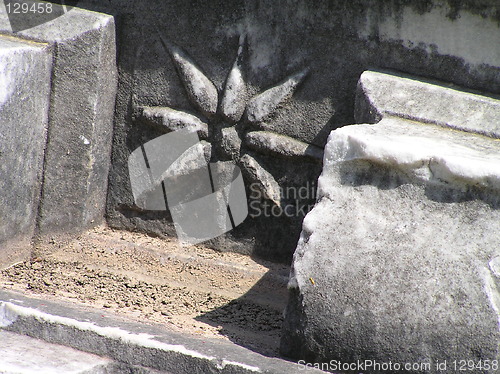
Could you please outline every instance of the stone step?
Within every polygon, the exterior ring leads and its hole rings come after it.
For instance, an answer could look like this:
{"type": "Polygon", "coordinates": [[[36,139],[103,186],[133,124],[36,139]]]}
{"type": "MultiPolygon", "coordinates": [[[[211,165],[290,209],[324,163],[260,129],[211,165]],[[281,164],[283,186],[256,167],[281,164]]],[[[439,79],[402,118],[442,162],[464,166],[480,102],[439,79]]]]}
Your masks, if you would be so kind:
{"type": "MultiPolygon", "coordinates": [[[[57,350],[62,345],[75,355],[75,361],[88,362],[86,358],[98,356],[90,370],[100,370],[99,364],[107,369],[109,373],[131,372],[138,373],[163,373],[188,374],[225,373],[244,374],[265,373],[288,374],[305,370],[305,367],[282,359],[263,356],[235,344],[217,339],[200,338],[169,331],[160,326],[135,323],[101,311],[60,302],[56,303],[27,297],[17,293],[0,291],[0,331],[13,340],[13,352],[9,354],[15,362],[16,352],[32,340],[23,340],[24,336],[45,341],[42,345],[50,351],[57,350]],[[137,371],[124,371],[132,368],[137,371]]],[[[311,369],[310,373],[322,373],[318,370],[311,369]]]]}
{"type": "Polygon", "coordinates": [[[0,330],[0,350],[1,354],[0,367],[0,373],[7,374],[53,374],[57,373],[72,374],[110,374],[125,373],[148,374],[173,374],[165,371],[159,371],[135,365],[129,365],[103,357],[81,351],[58,344],[49,343],[43,340],[32,338],[28,336],[0,330]]]}
{"type": "Polygon", "coordinates": [[[497,97],[466,91],[455,86],[400,74],[374,71],[365,71],[360,77],[357,90],[355,115],[357,123],[375,123],[390,116],[409,119],[419,122],[433,124],[486,135],[495,138],[500,138],[500,101],[497,97]]]}

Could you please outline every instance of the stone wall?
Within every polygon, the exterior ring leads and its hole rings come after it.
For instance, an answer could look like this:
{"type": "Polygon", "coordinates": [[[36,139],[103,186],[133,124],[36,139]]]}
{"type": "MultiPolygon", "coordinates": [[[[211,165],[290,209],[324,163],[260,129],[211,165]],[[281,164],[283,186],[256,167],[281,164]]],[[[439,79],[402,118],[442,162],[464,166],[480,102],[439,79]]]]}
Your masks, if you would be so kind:
{"type": "MultiPolygon", "coordinates": [[[[232,162],[241,169],[247,194],[248,217],[233,230],[207,243],[221,250],[232,250],[280,261],[290,261],[296,247],[282,347],[283,354],[316,362],[337,359],[414,360],[415,356],[426,362],[455,358],[498,359],[498,193],[498,96],[500,92],[500,10],[495,1],[386,0],[190,1],[81,0],[78,7],[44,23],[13,32],[2,3],[0,7],[0,122],[2,129],[0,148],[0,267],[28,257],[33,236],[80,231],[103,220],[107,192],[106,216],[110,226],[162,235],[176,235],[176,227],[169,211],[137,200],[132,191],[130,154],[136,154],[137,174],[149,175],[156,185],[145,193],[168,202],[164,182],[156,183],[171,173],[160,155],[169,149],[153,148],[150,141],[176,130],[186,130],[199,136],[177,164],[183,172],[199,162],[232,162]],[[301,222],[318,199],[315,209],[301,222]]],[[[215,191],[212,166],[203,165],[211,178],[202,194],[216,195],[216,208],[225,208],[213,219],[225,218],[224,227],[235,224],[230,208],[243,210],[223,187],[215,191]]],[[[199,192],[184,188],[178,201],[199,192]]]]}
{"type": "MultiPolygon", "coordinates": [[[[241,226],[207,243],[222,250],[233,250],[281,261],[290,261],[300,233],[302,220],[316,200],[316,182],[320,173],[323,148],[331,130],[354,123],[355,88],[361,73],[368,69],[390,69],[493,94],[500,92],[499,43],[499,8],[494,1],[411,1],[401,0],[310,1],[302,0],[274,1],[241,0],[233,1],[180,1],[84,0],[63,16],[20,32],[19,36],[48,42],[56,48],[52,91],[54,106],[50,109],[49,140],[47,149],[39,227],[42,232],[75,230],[100,222],[107,181],[110,131],[108,116],[113,107],[114,53],[113,19],[82,10],[99,11],[113,16],[117,29],[118,89],[115,108],[112,160],[107,197],[107,221],[114,227],[147,232],[159,235],[177,235],[168,210],[144,210],[134,201],[128,167],[129,155],[152,139],[188,124],[197,126],[205,156],[213,162],[232,161],[242,170],[248,198],[248,216],[241,226]],[[192,77],[200,78],[203,98],[197,94],[192,77]]],[[[1,29],[9,32],[8,21],[3,17],[1,29]]]]}
{"type": "Polygon", "coordinates": [[[143,107],[166,107],[195,115],[214,127],[237,122],[216,136],[205,139],[211,142],[215,159],[233,159],[243,170],[249,196],[252,183],[260,183],[254,177],[259,174],[271,188],[254,194],[257,199],[250,198],[249,217],[233,231],[211,242],[217,248],[254,253],[264,257],[287,261],[294,251],[304,214],[314,202],[316,183],[322,165],[305,154],[305,149],[319,156],[330,131],[354,122],[355,89],[360,73],[371,68],[396,70],[469,88],[494,93],[500,93],[500,50],[494,47],[500,42],[498,7],[487,1],[454,2],[440,1],[258,1],[254,0],[222,1],[154,1],[144,2],[112,0],[108,2],[82,1],[80,6],[115,14],[119,30],[118,39],[120,80],[115,119],[115,134],[107,211],[109,223],[115,227],[169,235],[176,235],[168,212],[141,210],[133,201],[126,162],[130,153],[142,144],[172,129],[159,120],[143,114],[143,107]],[[229,74],[236,67],[242,79],[236,96],[238,110],[244,111],[255,96],[290,79],[297,79],[297,85],[282,98],[272,110],[261,118],[251,120],[244,116],[236,122],[223,116],[222,105],[229,74]],[[219,97],[215,101],[216,116],[212,119],[191,97],[168,44],[178,47],[213,85],[219,97]],[[293,195],[302,187],[305,198],[296,202],[293,195]],[[297,208],[288,218],[281,210],[290,206],[297,208]],[[283,152],[279,149],[296,147],[302,152],[283,152]],[[270,216],[263,216],[266,205],[270,216]]]}

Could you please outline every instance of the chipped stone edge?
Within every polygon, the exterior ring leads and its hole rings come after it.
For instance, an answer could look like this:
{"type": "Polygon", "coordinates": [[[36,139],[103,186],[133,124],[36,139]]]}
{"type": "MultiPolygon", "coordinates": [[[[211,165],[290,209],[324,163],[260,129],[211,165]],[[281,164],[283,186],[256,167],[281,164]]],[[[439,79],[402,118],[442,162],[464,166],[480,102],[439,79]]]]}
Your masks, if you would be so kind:
{"type": "MultiPolygon", "coordinates": [[[[459,154],[460,148],[457,149],[455,154],[447,155],[439,150],[442,146],[440,139],[434,139],[425,143],[425,148],[420,144],[416,145],[409,143],[409,136],[403,135],[396,135],[390,138],[360,130],[365,126],[372,126],[367,124],[349,126],[332,131],[328,139],[325,154],[326,165],[334,165],[353,160],[363,160],[382,165],[392,166],[415,179],[427,183],[436,183],[465,188],[474,186],[488,189],[496,192],[500,191],[500,165],[497,157],[485,158],[477,162],[469,162],[477,160],[478,151],[472,150],[467,154],[459,154]],[[481,164],[482,168],[477,166],[481,164]]],[[[377,126],[390,125],[395,123],[404,122],[404,120],[383,119],[377,126]]],[[[324,185],[320,176],[319,183],[320,187],[324,185]]],[[[497,140],[483,138],[491,143],[497,140]]],[[[476,138],[481,135],[472,134],[470,136],[476,138]]]]}

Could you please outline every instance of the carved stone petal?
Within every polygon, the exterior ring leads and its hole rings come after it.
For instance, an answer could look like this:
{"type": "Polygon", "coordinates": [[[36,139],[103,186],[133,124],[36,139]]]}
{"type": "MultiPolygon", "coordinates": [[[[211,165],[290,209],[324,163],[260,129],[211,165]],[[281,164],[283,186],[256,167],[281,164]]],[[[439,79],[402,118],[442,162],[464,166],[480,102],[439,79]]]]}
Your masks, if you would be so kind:
{"type": "Polygon", "coordinates": [[[323,149],[314,145],[309,144],[287,136],[265,131],[254,131],[248,133],[245,139],[248,146],[257,151],[264,153],[269,153],[289,157],[307,157],[320,162],[323,160],[323,149]]]}
{"type": "Polygon", "coordinates": [[[236,162],[240,156],[241,143],[242,143],[241,139],[237,131],[234,126],[226,127],[221,129],[220,133],[216,133],[215,142],[218,151],[223,160],[232,160],[236,162]]]}
{"type": "Polygon", "coordinates": [[[243,169],[251,180],[262,193],[264,197],[270,200],[279,206],[280,205],[281,197],[280,187],[272,175],[261,166],[257,160],[248,154],[246,154],[241,157],[240,162],[243,169]]]}
{"type": "Polygon", "coordinates": [[[247,96],[246,85],[243,76],[242,57],[243,49],[244,39],[243,35],[240,39],[240,44],[237,56],[235,61],[226,81],[223,98],[221,104],[222,113],[226,120],[231,123],[234,123],[240,120],[244,112],[246,103],[246,94],[247,96]]]}
{"type": "Polygon", "coordinates": [[[261,122],[263,120],[272,113],[277,107],[282,102],[293,95],[298,84],[304,79],[307,74],[307,68],[295,74],[290,76],[279,84],[253,97],[250,101],[247,107],[246,117],[250,122],[255,123],[261,122]]]}
{"type": "Polygon", "coordinates": [[[208,136],[208,124],[198,117],[194,115],[182,111],[178,111],[167,107],[154,107],[142,106],[140,112],[142,117],[148,121],[166,128],[168,131],[175,131],[185,129],[192,131],[192,132],[197,131],[200,137],[206,139],[208,136]]]}
{"type": "Polygon", "coordinates": [[[189,174],[194,170],[205,168],[210,160],[211,150],[211,144],[205,141],[202,141],[197,143],[188,149],[176,160],[172,164],[161,177],[162,180],[169,177],[185,175],[189,174]]]}
{"type": "Polygon", "coordinates": [[[211,116],[216,113],[218,104],[218,93],[215,86],[206,76],[201,69],[191,58],[185,51],[173,44],[160,37],[161,42],[169,52],[176,67],[179,75],[183,82],[190,100],[207,116],[211,116]]]}

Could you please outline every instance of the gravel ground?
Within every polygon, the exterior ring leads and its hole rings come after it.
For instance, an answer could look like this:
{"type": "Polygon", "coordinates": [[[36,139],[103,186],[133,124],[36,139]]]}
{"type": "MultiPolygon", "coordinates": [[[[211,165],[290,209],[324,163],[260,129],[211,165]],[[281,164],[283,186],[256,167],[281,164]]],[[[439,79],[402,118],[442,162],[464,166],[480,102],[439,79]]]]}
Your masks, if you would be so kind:
{"type": "Polygon", "coordinates": [[[106,227],[98,227],[75,238],[48,238],[37,245],[32,258],[0,272],[0,287],[49,298],[69,300],[100,308],[143,322],[148,321],[162,324],[167,328],[185,333],[231,340],[256,351],[270,356],[277,355],[283,311],[287,299],[286,284],[289,270],[287,266],[253,259],[247,256],[231,253],[223,253],[199,246],[180,246],[175,240],[156,238],[141,234],[113,230],[106,227]]]}

